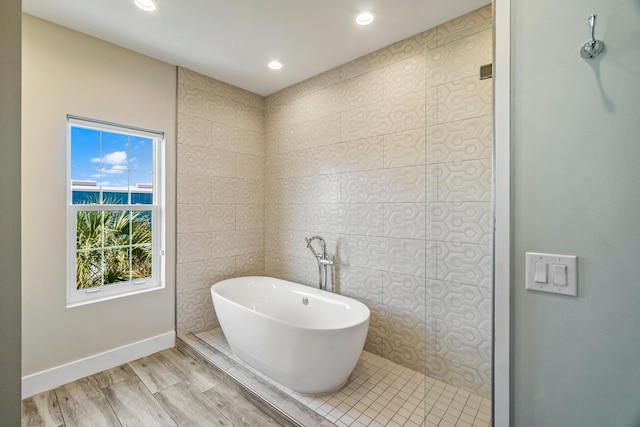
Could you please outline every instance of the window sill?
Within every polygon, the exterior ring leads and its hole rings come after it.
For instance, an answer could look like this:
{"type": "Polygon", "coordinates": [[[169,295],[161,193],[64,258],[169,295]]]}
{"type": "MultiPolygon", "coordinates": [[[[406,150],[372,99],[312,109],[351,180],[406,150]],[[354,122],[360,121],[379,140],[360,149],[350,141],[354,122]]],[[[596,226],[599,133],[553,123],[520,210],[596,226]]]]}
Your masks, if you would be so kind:
{"type": "Polygon", "coordinates": [[[94,292],[73,291],[74,295],[68,295],[66,308],[72,308],[86,305],[120,298],[140,294],[162,289],[166,288],[163,283],[157,282],[143,285],[135,285],[131,284],[121,285],[111,285],[113,286],[117,286],[117,289],[102,288],[100,291],[94,292]]]}

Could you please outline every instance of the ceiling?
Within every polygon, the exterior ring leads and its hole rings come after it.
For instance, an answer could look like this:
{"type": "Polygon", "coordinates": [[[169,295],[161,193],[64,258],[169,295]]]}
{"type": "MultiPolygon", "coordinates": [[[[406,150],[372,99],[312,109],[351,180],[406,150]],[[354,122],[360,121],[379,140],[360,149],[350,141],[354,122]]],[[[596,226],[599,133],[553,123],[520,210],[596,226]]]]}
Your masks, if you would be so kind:
{"type": "Polygon", "coordinates": [[[150,14],[137,9],[131,0],[22,0],[24,12],[172,64],[182,66],[261,95],[267,95],[376,50],[488,4],[487,0],[211,0],[158,0],[159,8],[150,14]],[[373,24],[364,27],[354,24],[355,14],[365,10],[374,10],[377,16],[373,24]],[[267,68],[267,62],[278,59],[284,67],[276,71],[267,68]]]}

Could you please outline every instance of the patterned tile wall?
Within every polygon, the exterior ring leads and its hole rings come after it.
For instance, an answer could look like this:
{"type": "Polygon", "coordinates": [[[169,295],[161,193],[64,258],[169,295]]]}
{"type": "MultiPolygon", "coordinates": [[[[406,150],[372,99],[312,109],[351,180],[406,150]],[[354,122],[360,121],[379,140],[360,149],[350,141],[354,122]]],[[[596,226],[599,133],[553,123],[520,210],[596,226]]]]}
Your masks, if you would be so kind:
{"type": "Polygon", "coordinates": [[[179,67],[178,78],[178,100],[177,237],[178,253],[177,276],[177,333],[206,331],[218,325],[209,291],[210,286],[220,280],[235,276],[264,274],[264,123],[264,98],[179,67]]]}
{"type": "Polygon", "coordinates": [[[367,350],[447,382],[489,396],[491,372],[491,80],[479,81],[478,66],[491,62],[492,28],[490,5],[358,59],[264,98],[181,68],[178,83],[178,333],[204,331],[218,325],[209,295],[209,286],[222,278],[262,273],[315,286],[318,269],[302,238],[314,234],[323,234],[337,259],[335,291],[362,300],[373,310],[367,350]]]}
{"type": "MultiPolygon", "coordinates": [[[[317,284],[317,267],[302,238],[318,233],[327,240],[330,252],[336,254],[336,291],[364,301],[372,310],[370,332],[366,346],[369,351],[452,384],[489,397],[491,372],[491,220],[492,80],[479,81],[479,66],[492,62],[492,31],[491,6],[486,7],[370,54],[265,98],[266,147],[265,152],[264,210],[266,259],[264,266],[266,274],[311,285],[317,284]]],[[[208,214],[207,226],[230,227],[224,208],[208,214]]]]}

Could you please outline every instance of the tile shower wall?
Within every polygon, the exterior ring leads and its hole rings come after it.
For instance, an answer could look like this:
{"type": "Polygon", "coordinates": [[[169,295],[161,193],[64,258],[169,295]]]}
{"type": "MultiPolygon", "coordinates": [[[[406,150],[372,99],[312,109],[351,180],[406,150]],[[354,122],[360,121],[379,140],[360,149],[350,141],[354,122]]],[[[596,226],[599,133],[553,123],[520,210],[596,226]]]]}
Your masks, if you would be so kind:
{"type": "Polygon", "coordinates": [[[336,255],[336,291],[364,301],[373,310],[366,350],[444,381],[489,396],[491,372],[491,166],[492,80],[479,81],[479,66],[492,62],[492,14],[489,6],[324,73],[266,98],[265,227],[266,274],[313,285],[319,280],[315,260],[305,246],[304,237],[320,233],[327,241],[330,252],[336,255]]]}
{"type": "Polygon", "coordinates": [[[179,67],[178,77],[177,244],[177,333],[205,331],[218,325],[208,290],[213,283],[228,277],[248,275],[260,275],[264,273],[264,207],[264,98],[179,67]]]}

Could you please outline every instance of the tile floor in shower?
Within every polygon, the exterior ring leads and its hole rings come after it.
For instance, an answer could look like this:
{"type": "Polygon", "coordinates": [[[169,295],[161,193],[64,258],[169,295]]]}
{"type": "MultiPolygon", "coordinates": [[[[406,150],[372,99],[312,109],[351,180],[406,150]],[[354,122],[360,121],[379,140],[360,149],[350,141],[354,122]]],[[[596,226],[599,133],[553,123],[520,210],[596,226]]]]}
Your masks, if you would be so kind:
{"type": "Polygon", "coordinates": [[[320,396],[312,396],[299,394],[267,378],[238,359],[232,352],[220,328],[194,335],[186,334],[180,337],[185,344],[272,405],[298,423],[305,426],[327,425],[326,420],[340,427],[381,426],[440,426],[489,427],[491,423],[491,404],[490,400],[427,376],[370,353],[364,351],[346,386],[336,393],[320,396]]]}

